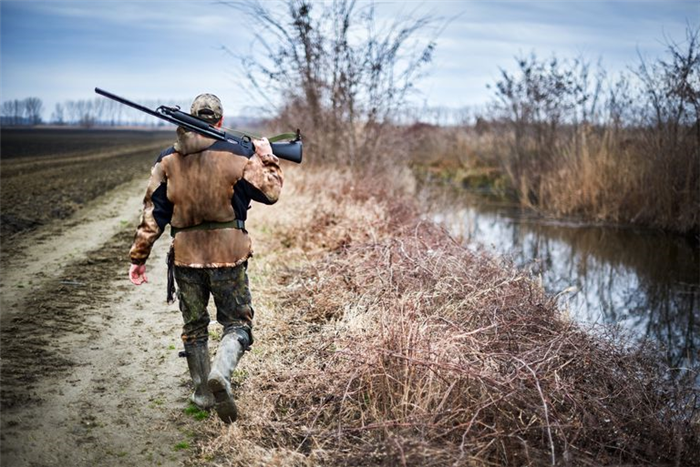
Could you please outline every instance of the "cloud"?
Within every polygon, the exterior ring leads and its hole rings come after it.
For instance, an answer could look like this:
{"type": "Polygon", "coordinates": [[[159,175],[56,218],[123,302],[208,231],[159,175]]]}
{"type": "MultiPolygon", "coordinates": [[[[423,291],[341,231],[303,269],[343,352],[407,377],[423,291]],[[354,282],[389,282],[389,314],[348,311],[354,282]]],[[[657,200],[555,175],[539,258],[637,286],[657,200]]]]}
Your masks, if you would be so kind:
{"type": "MultiPolygon", "coordinates": [[[[206,90],[230,94],[233,109],[245,106],[251,101],[239,88],[244,77],[236,60],[221,51],[221,46],[230,47],[235,53],[248,52],[254,35],[246,20],[233,9],[220,4],[188,1],[62,1],[24,2],[5,0],[0,2],[1,66],[3,99],[37,95],[46,99],[91,98],[95,84],[135,98],[156,95],[181,99],[206,90]]],[[[403,16],[431,14],[448,22],[438,41],[430,77],[416,84],[423,94],[414,98],[436,105],[464,105],[483,102],[491,96],[485,84],[493,83],[501,68],[512,69],[515,55],[534,53],[543,58],[554,54],[562,58],[583,54],[593,62],[602,57],[606,70],[618,71],[637,62],[637,50],[649,57],[657,57],[664,53],[664,33],[672,40],[681,40],[687,22],[698,24],[696,1],[505,1],[437,1],[427,3],[377,2],[377,15],[380,22],[389,23],[403,16]]],[[[429,38],[434,31],[425,31],[423,38],[429,38]]],[[[358,7],[366,7],[367,3],[360,1],[358,7]]]]}
{"type": "Polygon", "coordinates": [[[236,28],[231,28],[233,14],[225,15],[218,6],[203,2],[163,1],[105,1],[99,2],[71,1],[67,2],[60,1],[56,2],[27,2],[25,9],[31,14],[57,18],[75,25],[93,23],[115,26],[127,31],[137,29],[163,32],[176,31],[206,35],[216,35],[225,32],[229,34],[236,34],[236,28]]]}

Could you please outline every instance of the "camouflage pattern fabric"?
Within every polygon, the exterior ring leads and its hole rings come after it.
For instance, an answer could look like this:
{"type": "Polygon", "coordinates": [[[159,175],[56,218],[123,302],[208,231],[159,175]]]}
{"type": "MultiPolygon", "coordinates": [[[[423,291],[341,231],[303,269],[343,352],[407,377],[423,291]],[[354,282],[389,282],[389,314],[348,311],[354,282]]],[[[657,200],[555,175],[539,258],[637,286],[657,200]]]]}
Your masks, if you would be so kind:
{"type": "Polygon", "coordinates": [[[207,308],[210,296],[213,296],[217,311],[217,321],[224,326],[224,336],[238,329],[243,329],[249,334],[251,345],[253,340],[252,331],[254,313],[247,274],[247,262],[234,267],[214,268],[201,268],[175,267],[175,278],[179,288],[178,295],[180,308],[184,322],[182,340],[186,343],[191,343],[208,340],[208,328],[210,317],[207,308]]]}
{"type": "Polygon", "coordinates": [[[223,108],[220,100],[216,95],[205,93],[197,96],[191,105],[190,114],[196,116],[213,124],[215,124],[223,117],[223,108]]]}
{"type": "MultiPolygon", "coordinates": [[[[284,182],[278,159],[272,154],[260,155],[256,154],[249,158],[235,153],[239,149],[232,143],[217,142],[201,135],[178,128],[178,139],[173,147],[161,153],[152,170],[145,196],[141,219],[130,252],[132,264],[145,264],[155,241],[161,236],[167,223],[180,229],[198,225],[204,222],[228,222],[237,219],[245,222],[251,200],[265,204],[274,204],[278,199],[284,182]]],[[[203,268],[218,267],[233,267],[246,261],[252,253],[252,243],[246,231],[232,228],[177,233],[174,244],[174,263],[178,266],[203,268]]]]}

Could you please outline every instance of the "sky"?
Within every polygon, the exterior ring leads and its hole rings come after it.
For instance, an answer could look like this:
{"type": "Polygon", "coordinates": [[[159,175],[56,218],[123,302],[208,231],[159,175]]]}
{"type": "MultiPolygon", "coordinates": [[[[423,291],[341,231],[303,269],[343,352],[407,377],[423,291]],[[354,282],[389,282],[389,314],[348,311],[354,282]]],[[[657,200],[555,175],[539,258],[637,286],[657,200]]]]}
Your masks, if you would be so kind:
{"type": "MultiPolygon", "coordinates": [[[[188,101],[201,92],[212,92],[221,98],[228,115],[252,114],[263,102],[242,90],[243,75],[239,62],[223,49],[238,54],[250,54],[254,35],[250,21],[234,9],[219,2],[201,1],[64,1],[0,0],[0,96],[2,101],[33,96],[43,99],[45,119],[49,117],[57,102],[94,98],[94,88],[99,87],[133,100],[188,101]]],[[[580,55],[594,62],[600,60],[610,76],[637,65],[640,54],[651,61],[664,54],[668,40],[684,41],[686,27],[697,28],[700,24],[700,1],[574,0],[447,1],[439,0],[422,2],[376,1],[378,17],[388,20],[412,11],[419,15],[428,13],[446,19],[446,26],[437,40],[437,47],[429,76],[419,82],[411,100],[417,105],[454,108],[481,106],[493,98],[493,91],[486,87],[498,78],[500,69],[513,70],[516,56],[534,52],[540,57],[572,58],[580,55]]],[[[264,1],[274,8],[279,8],[273,1],[264,1]]]]}

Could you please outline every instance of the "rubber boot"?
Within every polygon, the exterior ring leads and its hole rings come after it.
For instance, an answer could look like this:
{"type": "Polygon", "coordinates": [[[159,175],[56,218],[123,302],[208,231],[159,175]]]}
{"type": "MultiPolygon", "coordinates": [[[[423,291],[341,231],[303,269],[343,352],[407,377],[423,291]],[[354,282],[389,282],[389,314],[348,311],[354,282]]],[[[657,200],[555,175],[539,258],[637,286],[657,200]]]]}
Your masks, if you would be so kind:
{"type": "Polygon", "coordinates": [[[237,408],[233,398],[230,380],[231,375],[243,354],[246,347],[248,347],[248,336],[246,331],[237,329],[237,330],[223,336],[214,361],[213,367],[208,378],[208,386],[214,396],[215,402],[215,409],[220,419],[226,423],[230,423],[236,420],[237,416],[237,408]]]}
{"type": "Polygon", "coordinates": [[[201,341],[192,343],[185,343],[185,351],[191,378],[194,384],[195,390],[189,399],[201,409],[208,409],[214,406],[215,400],[213,395],[207,384],[207,379],[210,372],[210,363],[208,351],[208,345],[206,341],[201,341]]]}

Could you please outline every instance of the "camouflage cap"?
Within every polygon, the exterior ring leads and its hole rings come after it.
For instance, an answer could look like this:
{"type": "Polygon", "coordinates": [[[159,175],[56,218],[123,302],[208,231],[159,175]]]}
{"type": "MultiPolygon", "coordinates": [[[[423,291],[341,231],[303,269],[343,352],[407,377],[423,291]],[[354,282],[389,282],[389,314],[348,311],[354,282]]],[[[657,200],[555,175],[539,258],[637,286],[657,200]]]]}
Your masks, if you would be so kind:
{"type": "Polygon", "coordinates": [[[221,102],[217,96],[207,93],[197,95],[193,102],[190,111],[191,114],[211,123],[217,123],[223,115],[223,110],[221,102]]]}

